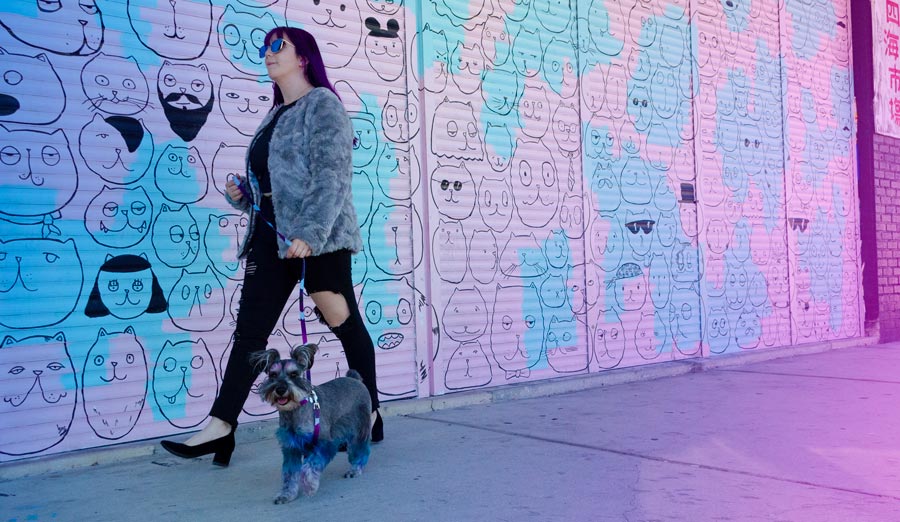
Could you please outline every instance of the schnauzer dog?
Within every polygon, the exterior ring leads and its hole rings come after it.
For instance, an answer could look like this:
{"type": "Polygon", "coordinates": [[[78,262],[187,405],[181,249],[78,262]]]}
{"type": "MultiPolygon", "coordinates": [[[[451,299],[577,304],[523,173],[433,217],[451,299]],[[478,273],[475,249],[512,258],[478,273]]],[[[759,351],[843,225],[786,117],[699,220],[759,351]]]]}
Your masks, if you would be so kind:
{"type": "Polygon", "coordinates": [[[306,371],[312,367],[317,347],[314,343],[293,348],[290,359],[280,359],[278,350],[269,349],[255,356],[255,363],[264,367],[266,378],[259,388],[260,396],[279,411],[279,427],[276,434],[283,452],[282,476],[283,480],[282,492],[273,500],[277,505],[293,501],[301,492],[308,497],[318,490],[321,473],[334,457],[341,446],[346,446],[351,469],[344,476],[350,478],[359,476],[367,463],[370,452],[370,429],[371,399],[357,371],[349,370],[346,375],[314,387],[306,377],[306,371]]]}

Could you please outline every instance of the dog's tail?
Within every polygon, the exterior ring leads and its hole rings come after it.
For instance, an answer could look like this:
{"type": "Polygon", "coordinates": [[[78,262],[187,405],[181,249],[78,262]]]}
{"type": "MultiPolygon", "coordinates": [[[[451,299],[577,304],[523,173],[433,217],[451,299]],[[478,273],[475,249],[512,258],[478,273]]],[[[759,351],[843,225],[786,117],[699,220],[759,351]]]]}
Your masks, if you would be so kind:
{"type": "Polygon", "coordinates": [[[346,376],[347,377],[362,381],[362,377],[361,376],[356,370],[351,369],[347,371],[346,376]]]}

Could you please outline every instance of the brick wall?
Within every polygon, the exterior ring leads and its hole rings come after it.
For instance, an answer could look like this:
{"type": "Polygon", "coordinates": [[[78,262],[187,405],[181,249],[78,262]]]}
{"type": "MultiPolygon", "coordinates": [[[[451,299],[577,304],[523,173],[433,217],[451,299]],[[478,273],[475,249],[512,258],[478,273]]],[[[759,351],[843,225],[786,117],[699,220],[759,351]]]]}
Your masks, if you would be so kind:
{"type": "Polygon", "coordinates": [[[879,323],[882,342],[900,340],[900,140],[880,135],[873,134],[873,149],[875,188],[875,233],[877,244],[878,269],[879,323]]]}

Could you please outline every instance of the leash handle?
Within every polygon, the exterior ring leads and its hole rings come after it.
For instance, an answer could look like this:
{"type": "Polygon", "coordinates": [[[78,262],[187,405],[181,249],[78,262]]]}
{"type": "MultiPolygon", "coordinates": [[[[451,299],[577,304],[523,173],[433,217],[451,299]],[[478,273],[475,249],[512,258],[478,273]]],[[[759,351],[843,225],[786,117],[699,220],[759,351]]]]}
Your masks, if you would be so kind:
{"type": "Polygon", "coordinates": [[[287,245],[291,245],[291,241],[283,234],[277,230],[275,224],[265,217],[261,209],[253,200],[240,177],[236,175],[232,178],[243,196],[249,203],[254,210],[258,213],[265,223],[271,227],[278,237],[287,245]]]}

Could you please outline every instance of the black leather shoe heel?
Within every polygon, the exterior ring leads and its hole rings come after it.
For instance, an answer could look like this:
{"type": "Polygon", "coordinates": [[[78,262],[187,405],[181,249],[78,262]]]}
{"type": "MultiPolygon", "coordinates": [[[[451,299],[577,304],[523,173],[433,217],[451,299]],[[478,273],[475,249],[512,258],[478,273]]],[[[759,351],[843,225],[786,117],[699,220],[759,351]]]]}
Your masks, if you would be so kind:
{"type": "Polygon", "coordinates": [[[230,459],[235,447],[234,430],[226,436],[194,446],[189,446],[184,444],[166,440],[161,441],[161,446],[172,454],[182,458],[194,458],[214,453],[213,464],[218,466],[225,467],[229,465],[230,459]]]}
{"type": "Polygon", "coordinates": [[[371,442],[376,443],[380,442],[384,439],[383,428],[383,421],[380,412],[376,411],[376,419],[372,427],[371,432],[371,442]]]}

